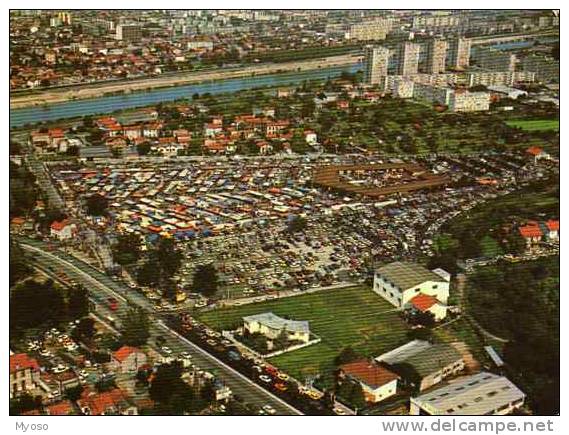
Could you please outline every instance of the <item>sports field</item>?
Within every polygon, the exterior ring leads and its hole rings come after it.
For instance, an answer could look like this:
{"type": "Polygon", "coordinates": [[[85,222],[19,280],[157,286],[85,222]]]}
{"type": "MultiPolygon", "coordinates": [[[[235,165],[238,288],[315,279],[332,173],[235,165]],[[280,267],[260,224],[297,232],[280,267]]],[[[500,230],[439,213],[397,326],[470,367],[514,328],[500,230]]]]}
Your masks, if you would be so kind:
{"type": "Polygon", "coordinates": [[[327,380],[331,380],[334,369],[334,359],[344,347],[350,346],[358,353],[365,357],[375,356],[406,342],[407,327],[393,307],[369,288],[363,286],[330,290],[238,307],[215,310],[201,315],[200,319],[214,329],[233,329],[241,325],[241,317],[271,311],[277,315],[297,320],[309,320],[311,332],[323,338],[320,343],[272,358],[271,362],[285,371],[301,380],[308,376],[320,374],[327,380]]]}
{"type": "Polygon", "coordinates": [[[505,122],[507,125],[513,127],[520,128],[526,131],[539,131],[552,130],[559,131],[559,120],[551,119],[543,119],[541,120],[513,120],[505,122]]]}

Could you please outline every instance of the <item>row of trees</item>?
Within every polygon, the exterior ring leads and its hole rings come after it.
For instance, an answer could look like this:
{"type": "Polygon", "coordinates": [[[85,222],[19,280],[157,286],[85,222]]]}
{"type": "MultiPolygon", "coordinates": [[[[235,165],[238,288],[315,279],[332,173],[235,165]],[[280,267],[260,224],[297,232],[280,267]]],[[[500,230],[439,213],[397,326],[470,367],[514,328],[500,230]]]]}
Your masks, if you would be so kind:
{"type": "Polygon", "coordinates": [[[81,286],[77,286],[64,290],[50,279],[42,282],[33,279],[29,279],[16,285],[10,292],[10,331],[16,333],[33,328],[46,328],[67,321],[85,317],[89,311],[89,302],[87,290],[81,286]]]}
{"type": "Polygon", "coordinates": [[[520,263],[501,263],[494,267],[483,268],[470,278],[472,285],[466,297],[472,313],[484,328],[497,335],[509,339],[503,350],[504,359],[510,366],[514,380],[527,395],[535,412],[539,414],[553,415],[559,412],[560,339],[559,272],[559,257],[549,257],[535,261],[520,263]]]}

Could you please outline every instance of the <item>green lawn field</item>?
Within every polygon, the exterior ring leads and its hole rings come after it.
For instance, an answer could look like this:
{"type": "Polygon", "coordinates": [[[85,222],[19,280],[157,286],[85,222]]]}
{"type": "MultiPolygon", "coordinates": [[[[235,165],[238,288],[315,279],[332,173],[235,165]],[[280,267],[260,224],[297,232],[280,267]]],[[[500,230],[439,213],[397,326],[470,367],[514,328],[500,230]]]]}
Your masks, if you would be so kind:
{"type": "Polygon", "coordinates": [[[527,131],[533,131],[554,130],[559,131],[559,120],[551,119],[544,119],[542,120],[514,120],[506,121],[506,125],[513,127],[520,128],[527,131]]]}
{"type": "Polygon", "coordinates": [[[200,319],[211,327],[217,329],[233,329],[241,325],[241,317],[271,311],[278,315],[296,320],[309,320],[311,332],[323,338],[320,343],[295,351],[272,358],[271,362],[300,380],[318,373],[322,375],[326,381],[331,381],[334,368],[334,359],[344,347],[351,346],[357,353],[367,357],[376,356],[406,342],[406,335],[408,328],[391,305],[372,291],[369,287],[359,286],[314,293],[243,306],[216,310],[200,315],[200,319]]]}

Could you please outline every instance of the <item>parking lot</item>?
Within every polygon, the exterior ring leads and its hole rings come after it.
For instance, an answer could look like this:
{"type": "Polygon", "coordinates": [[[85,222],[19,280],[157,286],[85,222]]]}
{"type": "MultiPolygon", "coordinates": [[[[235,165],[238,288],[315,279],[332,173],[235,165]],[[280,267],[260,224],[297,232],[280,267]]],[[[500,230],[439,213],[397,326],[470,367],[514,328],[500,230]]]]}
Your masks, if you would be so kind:
{"type": "MultiPolygon", "coordinates": [[[[559,170],[556,164],[536,164],[520,153],[490,153],[471,155],[430,155],[385,161],[361,156],[307,158],[297,161],[265,159],[171,162],[158,168],[140,162],[92,163],[82,166],[52,164],[51,173],[64,198],[79,211],[86,197],[97,192],[109,201],[109,218],[91,220],[89,231],[95,231],[110,239],[119,234],[133,233],[141,235],[143,250],[160,237],[174,238],[183,252],[183,263],[174,280],[188,296],[182,307],[211,308],[212,304],[236,300],[259,301],[297,292],[364,281],[378,263],[434,255],[432,238],[446,221],[489,199],[512,192],[532,180],[546,177],[559,170]],[[312,177],[319,167],[348,164],[371,168],[375,165],[418,168],[447,182],[434,190],[421,190],[384,196],[350,195],[314,185],[312,177]],[[190,292],[195,267],[212,262],[218,270],[220,286],[217,294],[210,301],[190,292]],[[289,232],[289,222],[295,216],[306,216],[306,225],[301,232],[289,232]]],[[[163,300],[159,290],[144,288],[143,293],[160,311],[180,308],[163,300]]],[[[382,186],[394,179],[395,187],[400,181],[399,170],[379,171],[385,175],[382,186]]],[[[364,182],[377,171],[367,170],[360,174],[351,172],[343,177],[361,178],[364,182]]]]}

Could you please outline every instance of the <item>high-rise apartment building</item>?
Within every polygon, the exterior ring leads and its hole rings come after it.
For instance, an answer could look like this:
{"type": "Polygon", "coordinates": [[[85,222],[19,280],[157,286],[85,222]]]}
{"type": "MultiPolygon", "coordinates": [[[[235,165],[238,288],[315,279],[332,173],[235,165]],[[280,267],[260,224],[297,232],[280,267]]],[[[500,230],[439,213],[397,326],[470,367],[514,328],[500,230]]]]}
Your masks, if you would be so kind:
{"type": "Polygon", "coordinates": [[[426,49],[426,73],[431,74],[436,74],[441,73],[445,71],[446,63],[447,43],[445,40],[438,38],[434,38],[427,42],[426,49]]]}
{"type": "Polygon", "coordinates": [[[374,19],[374,20],[353,24],[348,29],[349,39],[362,41],[381,40],[385,39],[387,34],[389,33],[392,27],[393,21],[392,19],[374,19]]]}
{"type": "Polygon", "coordinates": [[[450,41],[448,45],[447,66],[454,69],[461,69],[465,68],[469,66],[470,53],[471,47],[471,40],[464,38],[457,38],[450,41]]]}
{"type": "Polygon", "coordinates": [[[383,78],[388,75],[388,67],[390,51],[384,47],[379,47],[367,46],[364,51],[365,53],[365,82],[369,84],[376,85],[381,83],[383,78]]]}
{"type": "Polygon", "coordinates": [[[140,40],[142,36],[142,30],[140,25],[134,24],[120,24],[116,26],[116,39],[125,41],[136,42],[140,40]]]}
{"type": "Polygon", "coordinates": [[[418,70],[419,53],[420,47],[418,44],[410,42],[405,42],[400,44],[398,48],[397,73],[399,75],[406,76],[414,74],[417,74],[418,70]]]}

